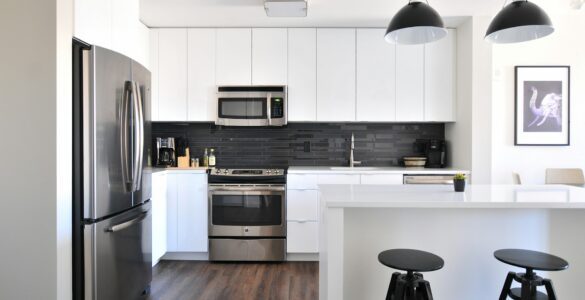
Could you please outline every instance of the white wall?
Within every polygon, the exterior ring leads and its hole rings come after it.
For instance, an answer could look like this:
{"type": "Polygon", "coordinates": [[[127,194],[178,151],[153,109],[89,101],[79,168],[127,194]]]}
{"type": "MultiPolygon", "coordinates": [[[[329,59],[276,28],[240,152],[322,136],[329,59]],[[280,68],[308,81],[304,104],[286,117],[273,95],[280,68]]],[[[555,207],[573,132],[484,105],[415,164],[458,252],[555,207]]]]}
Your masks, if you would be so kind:
{"type": "Polygon", "coordinates": [[[564,15],[551,15],[556,31],[553,35],[542,39],[524,43],[508,45],[497,45],[493,47],[493,74],[492,78],[493,86],[492,108],[494,113],[492,119],[493,144],[492,179],[493,183],[512,183],[511,172],[519,172],[524,183],[544,183],[545,169],[555,167],[572,167],[585,168],[585,104],[583,100],[585,96],[585,52],[585,38],[581,31],[585,26],[585,11],[575,11],[564,15]],[[571,65],[571,71],[571,126],[571,146],[514,146],[514,69],[515,65],[571,65]]]}
{"type": "Polygon", "coordinates": [[[448,150],[450,164],[454,167],[472,170],[472,183],[490,184],[491,176],[491,110],[491,63],[492,49],[491,44],[484,41],[483,36],[491,17],[481,17],[475,16],[468,19],[458,27],[457,58],[457,123],[446,124],[446,130],[445,134],[450,146],[448,150]]]}
{"type": "Polygon", "coordinates": [[[0,248],[0,299],[70,299],[70,219],[57,220],[69,216],[70,206],[70,167],[66,166],[71,161],[66,142],[58,146],[62,142],[69,139],[67,108],[71,102],[71,65],[72,0],[52,0],[38,1],[4,0],[0,2],[0,34],[2,41],[0,52],[0,125],[4,136],[0,149],[3,170],[0,182],[1,199],[0,220],[0,234],[2,241],[0,248]]]}

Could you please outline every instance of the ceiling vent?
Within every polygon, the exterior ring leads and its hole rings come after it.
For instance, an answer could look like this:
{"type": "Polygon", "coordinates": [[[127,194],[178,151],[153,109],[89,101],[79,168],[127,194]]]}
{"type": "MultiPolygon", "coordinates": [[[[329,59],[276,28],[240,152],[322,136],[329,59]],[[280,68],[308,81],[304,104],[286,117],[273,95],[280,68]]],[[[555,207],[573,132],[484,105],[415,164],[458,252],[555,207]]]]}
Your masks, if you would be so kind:
{"type": "Polygon", "coordinates": [[[266,0],[264,5],[266,13],[268,17],[307,17],[307,1],[303,0],[266,0]]]}

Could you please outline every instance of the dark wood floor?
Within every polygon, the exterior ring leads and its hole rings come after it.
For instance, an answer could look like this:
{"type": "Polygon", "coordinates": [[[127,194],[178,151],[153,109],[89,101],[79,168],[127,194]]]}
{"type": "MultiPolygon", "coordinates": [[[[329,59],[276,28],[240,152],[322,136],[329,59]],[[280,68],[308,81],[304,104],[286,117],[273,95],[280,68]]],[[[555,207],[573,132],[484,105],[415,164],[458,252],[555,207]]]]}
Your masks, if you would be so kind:
{"type": "Polygon", "coordinates": [[[253,263],[217,263],[186,261],[161,261],[154,267],[150,299],[155,300],[205,299],[230,300],[248,299],[252,300],[263,299],[277,300],[284,299],[318,299],[318,262],[310,262],[263,263],[259,264],[253,263]]]}

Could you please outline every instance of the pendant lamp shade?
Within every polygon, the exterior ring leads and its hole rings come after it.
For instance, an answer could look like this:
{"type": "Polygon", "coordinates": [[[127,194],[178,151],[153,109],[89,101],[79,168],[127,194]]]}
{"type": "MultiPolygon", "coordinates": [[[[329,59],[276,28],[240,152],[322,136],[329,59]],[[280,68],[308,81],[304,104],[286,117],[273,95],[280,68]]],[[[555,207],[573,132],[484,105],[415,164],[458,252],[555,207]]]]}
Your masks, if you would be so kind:
{"type": "Polygon", "coordinates": [[[503,8],[494,18],[488,28],[485,39],[493,43],[497,43],[502,44],[523,42],[541,38],[552,34],[554,30],[552,23],[545,11],[535,4],[527,1],[514,1],[503,8]]]}
{"type": "Polygon", "coordinates": [[[447,34],[443,21],[439,14],[432,7],[425,3],[417,1],[411,1],[397,13],[392,19],[385,34],[386,41],[390,43],[403,44],[422,44],[436,41],[446,36],[447,34]]]}

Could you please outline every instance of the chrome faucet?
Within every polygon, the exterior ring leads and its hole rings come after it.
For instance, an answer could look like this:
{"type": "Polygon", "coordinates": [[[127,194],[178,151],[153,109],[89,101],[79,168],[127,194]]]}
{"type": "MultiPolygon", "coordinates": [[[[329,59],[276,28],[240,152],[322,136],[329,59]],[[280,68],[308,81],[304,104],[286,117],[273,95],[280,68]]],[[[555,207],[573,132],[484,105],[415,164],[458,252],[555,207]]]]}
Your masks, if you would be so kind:
{"type": "Polygon", "coordinates": [[[355,139],[353,131],[351,137],[350,153],[349,166],[353,168],[355,165],[359,165],[363,162],[359,161],[355,161],[354,158],[354,152],[355,144],[354,146],[355,139]]]}

